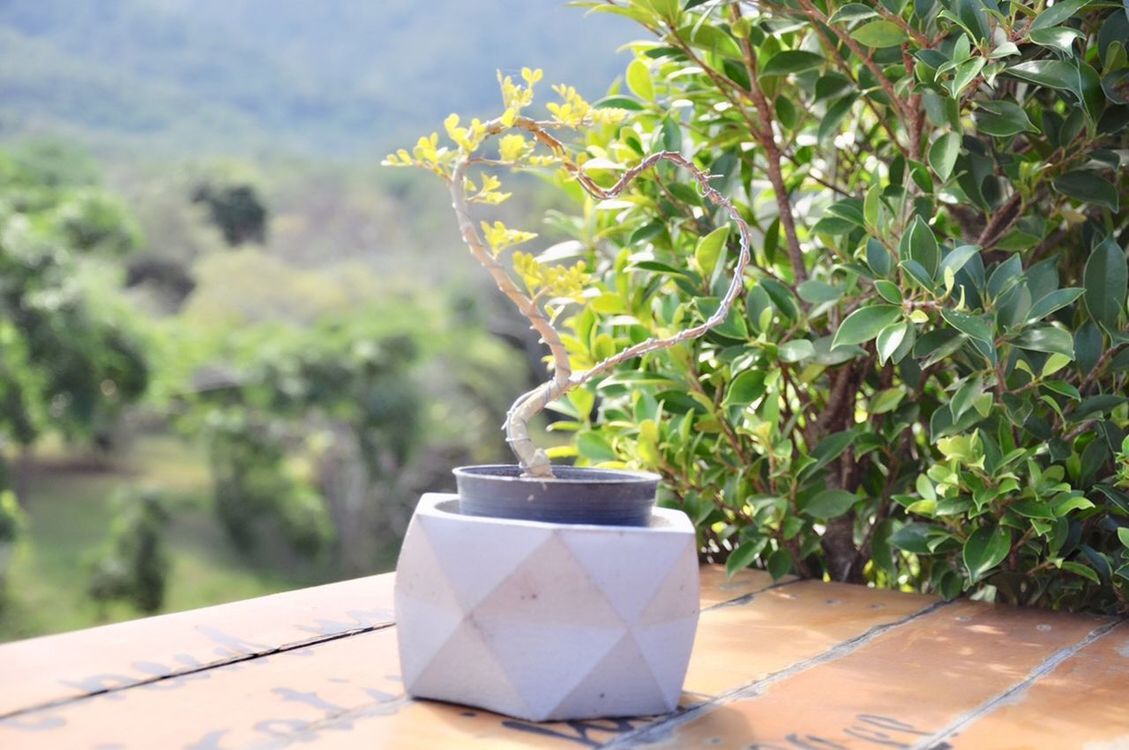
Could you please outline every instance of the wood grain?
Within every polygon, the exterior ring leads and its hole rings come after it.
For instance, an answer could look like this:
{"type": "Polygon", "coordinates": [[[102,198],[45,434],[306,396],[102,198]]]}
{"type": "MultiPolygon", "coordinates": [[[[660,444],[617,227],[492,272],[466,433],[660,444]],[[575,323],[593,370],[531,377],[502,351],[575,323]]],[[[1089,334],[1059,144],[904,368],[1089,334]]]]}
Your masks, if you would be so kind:
{"type": "Polygon", "coordinates": [[[228,605],[0,646],[0,703],[8,712],[0,721],[0,748],[191,748],[358,747],[387,748],[559,748],[640,747],[832,750],[843,748],[1017,749],[1090,747],[1099,750],[1128,747],[1129,625],[1106,619],[1017,609],[811,581],[772,581],[766,574],[750,570],[730,579],[718,568],[702,569],[703,612],[680,711],[668,716],[531,724],[464,707],[409,699],[402,694],[391,614],[392,576],[380,576],[228,605]]]}

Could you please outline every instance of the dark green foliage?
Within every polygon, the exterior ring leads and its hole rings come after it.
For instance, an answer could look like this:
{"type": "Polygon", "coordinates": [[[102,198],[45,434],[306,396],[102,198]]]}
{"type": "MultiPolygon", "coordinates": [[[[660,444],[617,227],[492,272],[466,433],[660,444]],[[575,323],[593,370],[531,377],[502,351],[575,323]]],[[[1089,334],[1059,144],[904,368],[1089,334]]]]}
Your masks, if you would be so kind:
{"type": "Polygon", "coordinates": [[[105,550],[93,564],[88,589],[90,596],[98,602],[124,601],[145,613],[155,613],[161,609],[165,593],[165,583],[170,569],[164,534],[170,517],[160,494],[150,491],[124,494],[118,498],[119,510],[115,518],[105,550]]]}
{"type": "MultiPolygon", "coordinates": [[[[757,239],[744,302],[726,323],[693,345],[646,357],[600,383],[596,418],[570,407],[581,462],[627,462],[665,475],[668,501],[686,510],[698,525],[704,558],[804,575],[1074,609],[1129,611],[1129,368],[1126,245],[1129,240],[1129,110],[1122,96],[1128,65],[1125,8],[1115,3],[999,4],[985,0],[944,3],[817,4],[809,0],[717,5],[634,1],[590,4],[594,11],[629,16],[662,41],[639,42],[626,77],[633,98],[614,90],[611,103],[630,112],[627,126],[590,131],[588,154],[628,167],[650,152],[674,147],[716,175],[716,187],[735,199],[757,239]]],[[[591,249],[589,260],[602,276],[601,295],[569,320],[570,347],[579,361],[704,318],[723,278],[696,248],[725,222],[691,191],[668,188],[676,173],[635,186],[628,201],[586,204],[583,219],[555,221],[591,249]]]]}
{"type": "Polygon", "coordinates": [[[98,259],[126,254],[139,244],[138,232],[121,204],[87,184],[85,173],[72,175],[82,184],[67,184],[67,172],[34,155],[17,160],[0,153],[0,328],[5,354],[0,364],[0,431],[17,444],[28,445],[45,429],[52,428],[68,438],[101,438],[107,434],[122,407],[140,397],[148,385],[149,369],[141,344],[120,313],[102,297],[91,293],[85,274],[95,272],[98,259]]]}
{"type": "Polygon", "coordinates": [[[232,247],[248,243],[264,244],[266,240],[268,213],[257,192],[253,186],[241,184],[237,185],[214,185],[207,184],[197,187],[192,196],[192,202],[203,204],[207,207],[212,223],[220,230],[226,243],[232,247]]]}

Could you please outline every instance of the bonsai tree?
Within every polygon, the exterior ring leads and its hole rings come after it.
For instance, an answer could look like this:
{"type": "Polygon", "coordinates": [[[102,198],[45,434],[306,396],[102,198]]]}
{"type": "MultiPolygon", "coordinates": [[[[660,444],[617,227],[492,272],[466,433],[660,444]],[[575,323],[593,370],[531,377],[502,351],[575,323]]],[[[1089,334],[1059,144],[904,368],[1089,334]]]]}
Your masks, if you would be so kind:
{"type": "MultiPolygon", "coordinates": [[[[441,145],[438,132],[421,138],[411,152],[401,149],[382,162],[387,166],[414,166],[433,172],[447,183],[462,239],[499,288],[538,333],[551,354],[552,378],[518,397],[509,410],[504,425],[506,439],[526,477],[553,477],[550,459],[530,438],[528,422],[553,402],[628,361],[695,339],[725,321],[735,300],[744,291],[744,271],[750,259],[749,228],[738,209],[711,184],[712,176],[675,150],[660,150],[640,159],[606,187],[601,184],[617,166],[582,151],[578,153],[569,148],[562,134],[579,134],[598,127],[613,128],[627,113],[617,108],[594,108],[571,86],[553,86],[561,101],[547,105],[552,118],[538,121],[522,113],[533,104],[534,87],[542,77],[541,70],[522,69],[522,84],[498,73],[505,111],[497,118],[483,122],[476,118],[466,125],[456,113],[443,122],[451,145],[441,145]],[[503,191],[498,172],[555,167],[596,200],[611,200],[622,194],[638,176],[662,162],[670,163],[687,172],[697,184],[702,196],[722,210],[739,229],[739,253],[728,287],[710,314],[697,324],[648,336],[581,369],[574,369],[568,346],[553,325],[570,304],[586,305],[592,298],[591,278],[583,259],[571,265],[556,264],[550,252],[537,256],[511,249],[537,237],[534,233],[508,227],[500,221],[474,223],[470,204],[497,206],[512,195],[503,191]],[[486,150],[496,141],[496,150],[486,150]],[[510,263],[503,260],[509,250],[510,263]]],[[[708,236],[705,251],[717,259],[726,235],[719,233],[708,236]]]]}

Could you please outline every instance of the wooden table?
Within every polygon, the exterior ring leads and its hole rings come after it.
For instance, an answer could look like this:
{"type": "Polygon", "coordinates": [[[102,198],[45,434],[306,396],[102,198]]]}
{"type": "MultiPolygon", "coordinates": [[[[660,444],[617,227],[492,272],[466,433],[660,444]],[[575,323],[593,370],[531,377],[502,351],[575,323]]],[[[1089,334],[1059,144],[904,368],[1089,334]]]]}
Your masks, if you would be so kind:
{"type": "Polygon", "coordinates": [[[624,747],[832,750],[839,748],[1129,748],[1129,623],[1089,616],[1057,614],[810,581],[771,582],[766,575],[748,570],[729,581],[717,568],[703,568],[702,617],[680,712],[662,717],[532,724],[462,707],[407,699],[399,689],[391,574],[0,646],[0,748],[224,748],[302,746],[357,748],[567,748],[624,747]]]}

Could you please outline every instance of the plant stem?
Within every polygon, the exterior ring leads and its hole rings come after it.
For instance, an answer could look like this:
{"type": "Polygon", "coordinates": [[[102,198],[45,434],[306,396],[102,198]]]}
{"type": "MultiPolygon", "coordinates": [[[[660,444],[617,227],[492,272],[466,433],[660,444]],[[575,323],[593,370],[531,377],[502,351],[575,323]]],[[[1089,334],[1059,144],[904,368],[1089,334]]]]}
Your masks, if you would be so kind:
{"type": "Polygon", "coordinates": [[[481,265],[487,269],[498,287],[528,320],[550,349],[554,365],[553,378],[520,396],[509,409],[504,427],[507,441],[519,462],[524,476],[552,478],[551,464],[546,454],[534,445],[528,431],[528,422],[554,400],[602,375],[623,362],[697,338],[725,320],[736,298],[744,289],[744,274],[751,258],[749,226],[733,203],[710,184],[711,176],[677,152],[665,151],[652,154],[625,172],[611,188],[602,188],[566,157],[564,145],[546,129],[552,124],[518,116],[509,126],[499,118],[485,124],[489,137],[513,128],[527,131],[561,158],[564,167],[591,196],[603,200],[617,197],[640,175],[664,160],[686,169],[698,183],[704,197],[722,209],[738,227],[740,252],[729,286],[716,311],[705,321],[668,337],[647,339],[617,353],[581,372],[571,372],[567,351],[560,337],[533,298],[523,293],[496,257],[486,247],[469,214],[465,184],[466,172],[475,158],[472,153],[456,161],[451,174],[450,191],[462,238],[481,265]]]}

